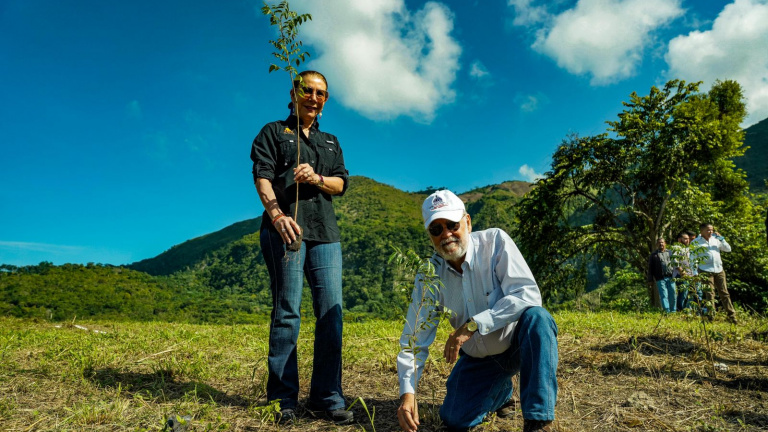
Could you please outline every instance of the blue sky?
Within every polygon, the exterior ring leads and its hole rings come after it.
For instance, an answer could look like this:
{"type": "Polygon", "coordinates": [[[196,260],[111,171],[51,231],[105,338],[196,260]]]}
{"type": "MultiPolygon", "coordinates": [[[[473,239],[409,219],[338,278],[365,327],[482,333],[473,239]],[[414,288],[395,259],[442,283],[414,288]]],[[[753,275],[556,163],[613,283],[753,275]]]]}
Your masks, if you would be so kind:
{"type": "MultiPolygon", "coordinates": [[[[54,262],[125,264],[154,256],[179,243],[261,214],[262,209],[251,180],[250,143],[264,123],[286,117],[289,81],[284,73],[268,73],[274,30],[260,13],[261,2],[242,0],[220,2],[208,1],[0,0],[0,147],[0,263],[20,265],[54,262]]],[[[441,2],[390,0],[293,0],[291,8],[314,15],[301,29],[301,37],[312,57],[305,67],[321,70],[328,78],[330,95],[320,127],[338,136],[351,174],[365,176],[410,192],[441,185],[459,192],[507,180],[532,180],[548,170],[554,148],[570,133],[601,134],[633,90],[641,94],[673,77],[702,82],[705,91],[715,79],[737,79],[744,87],[750,113],[745,127],[768,116],[768,1],[642,0],[457,0],[441,2]]]]}

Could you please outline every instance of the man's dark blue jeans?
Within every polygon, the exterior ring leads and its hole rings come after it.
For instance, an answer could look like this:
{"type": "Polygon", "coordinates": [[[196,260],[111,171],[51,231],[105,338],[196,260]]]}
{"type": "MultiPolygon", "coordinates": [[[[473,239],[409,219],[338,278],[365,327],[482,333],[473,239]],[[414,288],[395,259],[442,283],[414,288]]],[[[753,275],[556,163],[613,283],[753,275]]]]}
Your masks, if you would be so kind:
{"type": "Polygon", "coordinates": [[[271,401],[280,400],[281,409],[289,408],[295,409],[298,401],[299,381],[297,358],[297,343],[300,326],[300,314],[304,277],[308,280],[313,300],[313,308],[316,321],[313,368],[308,406],[312,410],[335,410],[345,408],[345,403],[341,387],[342,331],[342,260],[340,243],[324,243],[304,241],[299,252],[287,251],[279,233],[264,228],[261,232],[261,247],[270,276],[270,284],[273,301],[270,328],[268,366],[267,399],[271,401]]]}
{"type": "Polygon", "coordinates": [[[554,420],[556,399],[558,388],[556,374],[558,360],[557,327],[551,315],[543,307],[532,307],[525,310],[519,320],[515,330],[511,347],[503,353],[483,358],[475,358],[462,354],[453,369],[446,383],[447,393],[439,414],[449,431],[462,431],[481,423],[486,415],[497,410],[511,398],[513,391],[511,379],[515,374],[520,373],[520,395],[523,417],[532,420],[554,420]]]}

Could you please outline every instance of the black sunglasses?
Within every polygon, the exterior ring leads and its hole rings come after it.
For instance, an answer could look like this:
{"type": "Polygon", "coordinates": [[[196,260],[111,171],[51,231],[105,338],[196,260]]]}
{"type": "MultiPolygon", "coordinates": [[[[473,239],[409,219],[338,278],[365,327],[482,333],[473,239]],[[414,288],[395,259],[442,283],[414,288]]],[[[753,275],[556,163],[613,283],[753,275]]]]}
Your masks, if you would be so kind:
{"type": "Polygon", "coordinates": [[[300,91],[301,97],[308,98],[314,94],[320,100],[325,100],[328,96],[328,92],[324,90],[315,89],[311,87],[306,86],[302,86],[300,91]]]}
{"type": "MultiPolygon", "coordinates": [[[[442,234],[444,225],[439,223],[434,223],[428,226],[428,231],[432,236],[436,237],[442,234]]],[[[449,231],[457,231],[460,226],[460,221],[454,222],[449,221],[445,223],[445,228],[449,231]]]]}

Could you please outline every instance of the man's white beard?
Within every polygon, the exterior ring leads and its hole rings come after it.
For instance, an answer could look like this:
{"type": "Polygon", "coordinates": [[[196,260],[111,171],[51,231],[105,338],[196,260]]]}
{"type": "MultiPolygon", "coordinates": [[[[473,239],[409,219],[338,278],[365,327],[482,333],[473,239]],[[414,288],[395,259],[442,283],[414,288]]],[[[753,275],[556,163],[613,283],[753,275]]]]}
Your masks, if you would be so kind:
{"type": "Polygon", "coordinates": [[[466,242],[462,243],[462,240],[446,239],[441,242],[440,246],[437,250],[438,254],[442,257],[447,261],[454,261],[463,257],[466,253],[467,249],[466,242]],[[446,251],[445,248],[446,244],[453,244],[451,252],[446,251]]]}

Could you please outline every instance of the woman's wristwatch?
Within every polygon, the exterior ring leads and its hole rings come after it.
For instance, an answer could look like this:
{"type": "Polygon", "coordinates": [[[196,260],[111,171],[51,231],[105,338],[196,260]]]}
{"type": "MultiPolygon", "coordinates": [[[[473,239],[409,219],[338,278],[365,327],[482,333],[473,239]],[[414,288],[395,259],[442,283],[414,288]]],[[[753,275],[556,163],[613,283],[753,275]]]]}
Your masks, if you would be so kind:
{"type": "Polygon", "coordinates": [[[322,175],[318,174],[319,179],[314,185],[318,187],[323,187],[324,185],[324,178],[322,175]]]}

